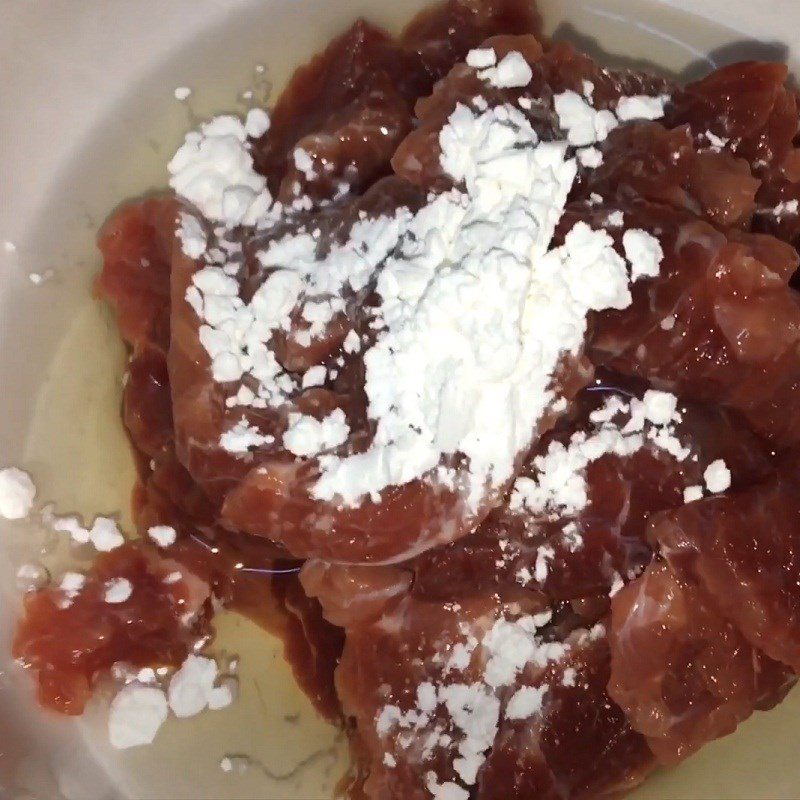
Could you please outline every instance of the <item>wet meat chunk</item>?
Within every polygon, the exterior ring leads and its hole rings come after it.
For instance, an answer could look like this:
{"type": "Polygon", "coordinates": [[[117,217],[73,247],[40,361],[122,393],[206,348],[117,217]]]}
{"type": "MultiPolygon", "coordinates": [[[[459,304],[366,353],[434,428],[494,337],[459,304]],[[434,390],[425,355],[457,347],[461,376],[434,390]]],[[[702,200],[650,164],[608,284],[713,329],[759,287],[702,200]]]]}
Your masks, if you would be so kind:
{"type": "Polygon", "coordinates": [[[296,71],[271,113],[271,129],[256,142],[253,150],[256,168],[268,178],[270,187],[282,201],[302,195],[324,197],[347,191],[361,191],[376,179],[390,173],[390,157],[414,123],[414,101],[430,93],[435,83],[485,39],[500,32],[531,33],[538,31],[538,18],[532,4],[519,0],[492,0],[475,4],[466,0],[451,0],[418,16],[396,40],[382,30],[361,19],[334,41],[319,55],[296,71]],[[309,157],[294,157],[298,148],[309,157]]]}
{"type": "Polygon", "coordinates": [[[748,641],[773,658],[796,669],[800,666],[800,576],[798,562],[798,543],[800,539],[800,501],[798,497],[798,458],[792,454],[779,466],[773,478],[728,496],[707,499],[652,519],[650,534],[660,545],[665,556],[676,572],[686,580],[698,583],[721,614],[734,622],[748,641]]]}
{"type": "MultiPolygon", "coordinates": [[[[787,284],[798,263],[797,253],[786,244],[762,235],[732,231],[725,233],[690,215],[663,207],[636,202],[613,209],[623,212],[626,227],[649,232],[657,238],[664,253],[658,280],[641,280],[632,287],[633,302],[627,309],[597,314],[589,352],[595,364],[605,364],[626,375],[633,375],[686,397],[725,405],[741,412],[756,430],[780,447],[795,443],[800,435],[799,416],[790,412],[796,403],[800,366],[800,299],[787,284]]],[[[579,221],[603,226],[610,210],[577,204],[568,208],[559,225],[564,233],[579,221]]],[[[622,230],[608,229],[622,253],[622,230]]]]}
{"type": "Polygon", "coordinates": [[[713,739],[729,734],[758,707],[760,697],[775,690],[774,670],[782,673],[785,680],[792,681],[791,673],[751,646],[734,625],[722,617],[700,589],[679,579],[668,563],[658,562],[649,566],[645,573],[622,590],[612,601],[610,695],[624,710],[633,728],[645,735],[652,750],[662,763],[676,763],[713,739]]]}
{"type": "Polygon", "coordinates": [[[169,313],[170,279],[174,234],[179,205],[173,197],[162,196],[126,205],[107,222],[98,236],[98,246],[104,258],[104,266],[97,280],[97,292],[111,303],[117,314],[117,325],[124,340],[132,346],[144,341],[149,341],[166,350],[169,339],[169,313]]]}
{"type": "MultiPolygon", "coordinates": [[[[449,546],[437,548],[418,557],[414,563],[414,595],[443,599],[467,597],[479,590],[516,593],[523,586],[534,586],[546,593],[555,603],[607,595],[614,583],[638,574],[652,559],[653,547],[646,534],[649,517],[659,511],[683,506],[685,489],[702,483],[706,466],[720,458],[728,465],[734,487],[744,486],[769,474],[773,467],[766,447],[736,413],[696,403],[682,404],[681,421],[675,425],[674,438],[690,450],[681,460],[651,442],[629,455],[608,453],[589,464],[585,471],[587,504],[575,513],[533,512],[510,501],[492,512],[473,534],[449,546]]],[[[520,479],[538,479],[537,461],[555,446],[568,446],[573,437],[593,434],[597,429],[589,417],[612,397],[622,402],[633,396],[634,385],[614,375],[601,373],[602,382],[581,392],[568,415],[543,437],[520,472],[520,479]]]]}
{"type": "Polygon", "coordinates": [[[178,667],[196,642],[209,632],[210,591],[207,584],[171,558],[162,558],[130,545],[100,556],[78,591],[56,587],[43,589],[28,596],[25,603],[25,617],[17,632],[13,648],[14,656],[37,674],[39,700],[43,705],[63,713],[76,715],[82,713],[97,680],[107,675],[115,662],[126,662],[136,667],[166,665],[178,667]],[[130,588],[129,596],[121,602],[109,601],[108,591],[120,582],[130,588]]]}

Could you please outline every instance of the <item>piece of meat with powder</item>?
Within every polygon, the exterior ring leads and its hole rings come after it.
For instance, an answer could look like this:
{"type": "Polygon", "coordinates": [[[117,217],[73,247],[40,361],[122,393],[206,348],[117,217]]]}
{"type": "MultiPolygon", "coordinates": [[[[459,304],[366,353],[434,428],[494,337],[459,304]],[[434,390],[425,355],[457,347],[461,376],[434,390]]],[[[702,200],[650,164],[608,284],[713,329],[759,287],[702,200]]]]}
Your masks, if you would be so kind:
{"type": "Polygon", "coordinates": [[[755,196],[761,182],[752,176],[748,163],[726,152],[696,151],[687,125],[668,130],[659,122],[633,122],[614,129],[599,147],[603,157],[602,163],[595,168],[582,170],[572,194],[573,199],[586,199],[599,195],[605,203],[629,202],[634,198],[670,205],[707,218],[714,224],[748,228],[755,208],[755,196]]]}
{"type": "Polygon", "coordinates": [[[665,113],[665,122],[669,127],[688,123],[699,146],[724,148],[751,164],[756,175],[768,181],[791,163],[795,138],[800,128],[796,91],[786,86],[788,70],[784,64],[747,61],[722,67],[700,80],[674,89],[665,113]]]}
{"type": "Polygon", "coordinates": [[[436,81],[441,78],[472,49],[494,33],[509,32],[522,33],[538,31],[539,24],[533,5],[519,0],[498,0],[476,3],[465,0],[450,0],[419,15],[396,40],[363,19],[328,45],[324,52],[296,71],[272,111],[270,130],[254,144],[253,152],[256,168],[268,178],[270,187],[283,201],[308,192],[312,197],[331,196],[341,189],[359,191],[390,171],[389,161],[400,140],[413,126],[413,101],[430,93],[436,81]],[[298,148],[306,155],[297,160],[293,155],[298,148]]]}
{"type": "Polygon", "coordinates": [[[798,457],[793,453],[780,464],[775,478],[723,497],[713,497],[656,517],[651,521],[650,535],[659,543],[666,558],[678,575],[701,586],[718,612],[735,623],[749,642],[773,658],[796,669],[800,668],[800,528],[800,493],[798,489],[798,457]]]}
{"type": "Polygon", "coordinates": [[[13,647],[14,656],[37,675],[39,699],[44,706],[71,715],[81,714],[98,680],[106,676],[115,662],[126,662],[137,667],[165,665],[178,667],[192,650],[194,643],[208,633],[210,615],[209,586],[174,559],[160,557],[130,544],[99,557],[79,590],[70,593],[57,586],[43,589],[25,597],[25,616],[16,634],[13,647]],[[107,600],[107,593],[116,582],[128,582],[129,596],[120,602],[107,600]]]}
{"type": "Polygon", "coordinates": [[[601,626],[565,634],[563,643],[548,642],[545,628],[540,639],[524,613],[536,614],[542,604],[532,592],[524,605],[517,604],[514,616],[489,593],[458,603],[439,603],[407,598],[388,606],[383,616],[371,623],[357,622],[348,630],[344,653],[336,676],[345,714],[356,718],[356,753],[361,756],[365,796],[373,800],[398,797],[425,798],[444,785],[483,800],[536,797],[561,798],[604,796],[634,785],[652,768],[652,757],[640,735],[634,732],[604,692],[608,673],[608,651],[601,626]],[[500,642],[503,636],[517,637],[507,651],[500,642]]]}
{"type": "MultiPolygon", "coordinates": [[[[632,287],[633,302],[627,309],[605,311],[594,316],[594,330],[590,335],[589,354],[595,365],[606,365],[623,374],[639,376],[654,385],[691,399],[722,404],[740,411],[756,431],[781,448],[800,438],[800,415],[792,413],[800,384],[800,298],[787,284],[799,260],[795,250],[771,237],[734,231],[724,233],[681,211],[637,202],[616,207],[624,213],[625,227],[649,232],[656,237],[663,252],[658,280],[637,281],[632,287]]],[[[573,203],[561,219],[559,239],[580,220],[596,226],[606,225],[610,209],[573,203]]],[[[622,253],[623,229],[607,228],[622,253]]]]}
{"type": "MultiPolygon", "coordinates": [[[[345,411],[349,432],[347,448],[367,447],[372,434],[363,387],[363,358],[342,348],[346,332],[357,329],[367,338],[375,334],[369,330],[368,287],[348,299],[346,309],[329,348],[321,348],[311,364],[308,353],[278,341],[275,352],[295,375],[295,388],[282,407],[259,409],[226,406],[226,398],[236,394],[238,383],[232,389],[215,381],[209,371],[209,358],[198,336],[199,321],[184,297],[198,266],[176,250],[173,274],[173,332],[169,360],[178,457],[210,497],[221,504],[221,521],[232,529],[269,536],[299,556],[316,556],[354,561],[386,560],[437,539],[455,538],[461,531],[457,525],[448,526],[447,520],[457,514],[459,500],[449,487],[415,481],[385,490],[378,503],[368,498],[353,509],[315,500],[309,493],[320,475],[315,459],[298,459],[284,448],[282,439],[291,411],[323,418],[337,408],[345,411]],[[221,435],[244,420],[272,439],[250,452],[232,452],[221,446],[221,435]],[[302,373],[316,364],[338,374],[326,387],[301,388],[302,373]]],[[[374,207],[382,213],[392,202],[416,201],[419,193],[389,178],[332,217],[331,242],[357,220],[360,212],[374,207]]],[[[254,280],[244,275],[242,282],[254,280]]]]}
{"type": "MultiPolygon", "coordinates": [[[[587,504],[573,514],[554,509],[535,512],[508,501],[489,515],[475,533],[446,547],[433,549],[414,560],[414,596],[456,600],[478,591],[532,585],[557,602],[607,594],[616,581],[638,574],[650,561],[653,550],[645,535],[649,516],[660,510],[683,506],[685,488],[703,484],[703,472],[710,463],[722,458],[731,473],[734,489],[764,477],[773,468],[766,448],[736,413],[696,403],[680,404],[682,420],[674,426],[673,440],[689,449],[681,461],[651,442],[628,456],[609,453],[591,462],[585,470],[587,504]]],[[[537,479],[536,460],[556,445],[568,446],[573,437],[598,430],[589,417],[610,399],[629,400],[635,385],[611,374],[601,374],[602,384],[582,391],[567,416],[548,434],[543,437],[520,472],[521,479],[537,479]]],[[[626,425],[628,418],[620,414],[618,426],[626,425]]],[[[569,477],[559,471],[561,481],[569,477]]]]}
{"type": "Polygon", "coordinates": [[[523,87],[499,88],[481,78],[478,69],[459,63],[436,88],[433,94],[418,101],[416,109],[419,124],[398,148],[392,160],[395,172],[414,183],[428,187],[448,186],[451,181],[444,173],[440,160],[439,131],[458,104],[479,108],[483,103],[476,104],[475,98],[484,99],[490,106],[502,102],[509,103],[520,108],[541,138],[545,141],[562,138],[558,116],[554,107],[554,95],[569,90],[583,95],[586,80],[593,85],[593,105],[598,109],[613,109],[620,97],[630,95],[658,95],[668,90],[669,84],[661,78],[631,71],[611,71],[602,69],[588,57],[577,52],[567,43],[556,43],[545,51],[534,36],[505,36],[490,37],[482,46],[493,48],[498,61],[510,53],[521,53],[532,70],[532,79],[523,87]]]}
{"type": "Polygon", "coordinates": [[[710,152],[718,151],[727,152],[746,160],[761,183],[756,199],[757,209],[753,221],[753,230],[773,235],[796,246],[800,240],[800,216],[797,203],[800,199],[800,151],[797,147],[797,136],[800,131],[800,115],[797,92],[787,81],[788,71],[784,64],[745,62],[724,67],[685,87],[676,89],[666,110],[666,125],[688,124],[698,147],[710,152]]]}
{"type": "Polygon", "coordinates": [[[482,800],[528,800],[533,797],[544,800],[616,797],[638,785],[654,767],[653,757],[643,737],[633,729],[622,711],[609,696],[606,687],[609,675],[608,644],[604,637],[594,640],[587,636],[585,641],[562,661],[549,668],[539,677],[538,686],[546,687],[542,711],[532,718],[507,723],[499,734],[483,768],[478,796],[482,800]]]}

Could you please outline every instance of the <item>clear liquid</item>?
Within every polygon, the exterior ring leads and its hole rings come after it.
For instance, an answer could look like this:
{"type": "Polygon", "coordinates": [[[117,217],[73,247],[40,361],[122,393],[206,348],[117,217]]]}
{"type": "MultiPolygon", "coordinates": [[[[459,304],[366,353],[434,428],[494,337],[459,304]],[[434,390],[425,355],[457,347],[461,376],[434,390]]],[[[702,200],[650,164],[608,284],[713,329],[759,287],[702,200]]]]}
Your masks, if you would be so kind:
{"type": "MultiPolygon", "coordinates": [[[[157,745],[120,754],[110,753],[104,743],[107,691],[94,700],[82,721],[83,733],[123,776],[128,794],[137,798],[192,797],[283,798],[287,800],[330,797],[336,781],[346,768],[346,748],[337,730],[319,718],[305,695],[298,689],[282,656],[282,643],[239,615],[225,611],[214,620],[217,634],[210,652],[239,656],[239,698],[230,708],[185,720],[170,719],[158,735],[157,745]],[[250,762],[246,770],[224,775],[219,765],[223,756],[247,756],[250,762]],[[171,766],[176,762],[193,766],[176,772],[171,766]]],[[[36,401],[24,461],[35,472],[41,497],[57,499],[57,513],[78,513],[89,519],[96,514],[119,512],[122,525],[131,531],[129,494],[135,477],[132,457],[121,424],[119,409],[125,354],[108,308],[88,299],[59,345],[36,401]]],[[[72,561],[63,541],[39,558],[56,572],[72,561]]]]}

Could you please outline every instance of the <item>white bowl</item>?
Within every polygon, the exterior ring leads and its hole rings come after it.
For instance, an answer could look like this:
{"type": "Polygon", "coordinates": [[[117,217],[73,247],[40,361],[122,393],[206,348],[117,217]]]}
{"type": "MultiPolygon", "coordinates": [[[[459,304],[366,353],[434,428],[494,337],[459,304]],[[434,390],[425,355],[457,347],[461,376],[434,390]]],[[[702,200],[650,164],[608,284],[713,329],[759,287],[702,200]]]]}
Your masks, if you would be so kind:
{"type": "MultiPolygon", "coordinates": [[[[253,67],[263,62],[273,86],[360,13],[395,28],[424,2],[365,0],[84,0],[0,0],[0,63],[3,75],[0,96],[0,367],[0,463],[22,465],[36,476],[41,501],[54,501],[61,512],[127,512],[133,472],[118,415],[123,354],[108,313],[90,298],[90,282],[99,265],[93,239],[98,225],[121,199],[165,184],[165,162],[194,118],[243,107],[236,92],[264,88],[253,67]],[[186,105],[174,100],[173,89],[184,84],[195,90],[186,105]],[[55,272],[43,285],[33,286],[28,275],[55,272]]],[[[35,709],[32,682],[9,662],[10,639],[20,603],[13,576],[18,565],[36,556],[47,537],[36,525],[5,524],[0,539],[0,737],[0,796],[89,800],[105,798],[327,798],[347,759],[334,731],[319,720],[292,681],[276,642],[239,618],[223,617],[218,645],[242,654],[242,696],[232,709],[165,726],[155,746],[121,754],[110,750],[105,737],[105,698],[99,697],[80,721],[57,718],[35,709]],[[223,774],[218,761],[230,753],[246,753],[260,762],[242,775],[223,774]]],[[[690,76],[745,57],[797,59],[800,47],[789,32],[800,28],[798,0],[773,0],[757,5],[745,0],[541,0],[548,29],[577,40],[593,53],[612,54],[610,62],[643,61],[690,76]]],[[[634,797],[655,798],[794,798],[800,795],[800,762],[795,756],[797,694],[772,713],[756,715],[733,736],[712,744],[676,770],[657,775],[634,797]]]]}

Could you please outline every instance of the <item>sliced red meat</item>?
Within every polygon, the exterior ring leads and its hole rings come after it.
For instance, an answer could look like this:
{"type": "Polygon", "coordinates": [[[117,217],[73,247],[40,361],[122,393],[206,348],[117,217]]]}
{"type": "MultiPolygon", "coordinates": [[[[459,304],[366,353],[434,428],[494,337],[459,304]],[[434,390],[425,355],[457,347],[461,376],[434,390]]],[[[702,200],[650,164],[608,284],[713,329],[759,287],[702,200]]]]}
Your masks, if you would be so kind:
{"type": "MultiPolygon", "coordinates": [[[[487,590],[506,592],[519,590],[521,584],[543,590],[553,601],[567,601],[607,594],[614,581],[642,571],[653,555],[645,534],[649,517],[659,510],[682,507],[684,488],[702,483],[705,466],[721,458],[730,470],[734,487],[746,485],[767,475],[773,467],[766,447],[736,413],[702,404],[682,403],[682,421],[676,425],[675,437],[692,451],[682,462],[650,444],[627,458],[609,454],[590,464],[586,472],[588,499],[586,507],[573,516],[533,515],[525,509],[513,510],[507,503],[492,512],[474,533],[446,547],[435,548],[414,560],[414,595],[420,597],[452,599],[487,590]],[[536,581],[537,563],[545,551],[545,580],[536,581]]],[[[611,374],[602,374],[602,384],[581,392],[568,416],[560,421],[554,430],[543,437],[520,472],[522,477],[537,476],[533,460],[547,452],[552,442],[567,444],[575,432],[595,430],[588,417],[608,397],[627,399],[631,388],[642,389],[611,374]]]]}
{"type": "Polygon", "coordinates": [[[707,594],[718,613],[733,621],[748,641],[771,657],[796,669],[800,668],[800,503],[798,457],[790,456],[782,463],[774,478],[726,496],[709,498],[655,518],[651,524],[650,535],[659,543],[666,558],[678,574],[699,584],[707,594]]]}
{"type": "Polygon", "coordinates": [[[357,192],[388,172],[390,157],[403,136],[412,128],[414,100],[431,92],[433,85],[487,37],[502,32],[535,32],[539,26],[533,6],[521,0],[495,0],[479,3],[451,0],[418,16],[397,40],[361,19],[310,62],[297,70],[272,111],[270,129],[254,146],[255,167],[267,177],[271,188],[283,199],[290,199],[310,188],[310,194],[333,195],[342,180],[357,192]],[[309,180],[294,166],[293,153],[298,146],[310,155],[321,178],[309,180]]]}
{"type": "Polygon", "coordinates": [[[794,139],[800,129],[796,93],[785,85],[789,69],[783,64],[755,62],[749,61],[722,67],[700,80],[673,91],[666,115],[666,123],[671,126],[689,124],[698,143],[708,147],[710,141],[707,132],[726,141],[726,147],[738,157],[746,159],[753,167],[756,174],[767,176],[771,170],[779,170],[791,152],[794,139]]]}
{"type": "MultiPolygon", "coordinates": [[[[664,252],[658,280],[641,280],[632,286],[633,302],[626,310],[596,313],[588,351],[595,364],[607,364],[623,374],[638,376],[657,386],[688,398],[720,404],[740,411],[755,429],[780,447],[790,444],[800,437],[800,415],[792,413],[800,384],[800,299],[787,284],[798,263],[797,253],[786,244],[766,236],[714,229],[707,223],[673,209],[636,202],[618,207],[624,211],[625,227],[645,230],[657,237],[664,252]]],[[[607,222],[609,209],[575,204],[562,216],[559,237],[580,220],[599,228],[607,222]]],[[[617,241],[622,254],[622,231],[612,228],[608,231],[617,241]]]]}
{"type": "Polygon", "coordinates": [[[644,779],[654,767],[653,756],[642,735],[633,729],[620,708],[612,700],[606,690],[609,674],[609,643],[603,638],[596,641],[587,641],[566,659],[547,670],[540,678],[539,685],[548,685],[541,717],[506,724],[500,733],[483,769],[477,797],[483,800],[528,800],[533,797],[548,800],[615,797],[632,789],[644,779]]]}
{"type": "Polygon", "coordinates": [[[13,647],[14,656],[37,674],[39,700],[44,706],[66,714],[77,715],[82,713],[97,681],[108,674],[118,660],[138,667],[165,665],[179,667],[196,641],[209,632],[209,586],[172,558],[162,558],[129,544],[99,557],[88,574],[83,588],[72,598],[56,587],[42,589],[26,597],[24,618],[17,631],[13,647]],[[108,583],[119,579],[130,581],[132,591],[128,600],[110,603],[104,599],[108,583]],[[168,577],[177,573],[177,580],[168,577]]]}
{"type": "Polygon", "coordinates": [[[656,562],[612,599],[610,695],[625,712],[631,725],[646,736],[649,745],[662,763],[676,763],[713,739],[729,734],[756,709],[762,694],[774,691],[775,682],[772,671],[777,667],[787,680],[790,671],[781,668],[751,646],[734,625],[722,618],[700,590],[681,580],[665,562],[656,562]]]}
{"type": "Polygon", "coordinates": [[[117,314],[117,323],[122,336],[131,346],[147,340],[166,350],[169,339],[169,315],[170,273],[174,235],[178,212],[178,203],[173,197],[167,195],[128,203],[115,213],[103,227],[98,237],[98,245],[103,256],[103,268],[97,280],[96,287],[99,294],[110,302],[117,314]]]}
{"type": "Polygon", "coordinates": [[[593,84],[593,105],[599,109],[613,108],[621,96],[641,94],[656,95],[669,89],[668,82],[655,76],[629,71],[613,71],[602,69],[590,58],[577,52],[567,43],[557,43],[545,51],[534,36],[502,35],[487,40],[483,46],[494,48],[498,61],[511,51],[522,53],[532,70],[532,79],[525,87],[508,89],[495,87],[478,77],[477,70],[464,64],[457,64],[442,82],[438,84],[431,96],[418,101],[415,111],[420,123],[398,148],[392,160],[394,171],[411,182],[427,187],[447,186],[451,181],[444,173],[440,160],[439,132],[458,103],[472,107],[475,96],[483,97],[490,106],[506,102],[516,106],[524,113],[543,140],[562,138],[553,102],[554,95],[569,90],[582,94],[585,80],[593,84]],[[529,109],[522,109],[518,104],[520,97],[531,101],[529,109]]]}

